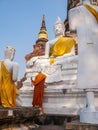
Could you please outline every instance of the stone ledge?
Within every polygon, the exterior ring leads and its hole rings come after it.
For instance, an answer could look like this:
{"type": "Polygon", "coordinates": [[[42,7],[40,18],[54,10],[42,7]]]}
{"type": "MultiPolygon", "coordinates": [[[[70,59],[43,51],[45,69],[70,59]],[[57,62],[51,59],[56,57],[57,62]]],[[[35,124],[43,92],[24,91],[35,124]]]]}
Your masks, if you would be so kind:
{"type": "Polygon", "coordinates": [[[81,123],[78,121],[74,122],[70,122],[66,123],[66,130],[98,130],[98,125],[90,124],[86,123],[88,124],[84,123],[81,123]]]}
{"type": "Polygon", "coordinates": [[[9,124],[22,123],[26,121],[28,121],[32,120],[32,122],[34,118],[39,115],[39,111],[40,113],[39,109],[35,109],[31,107],[24,107],[10,108],[2,108],[1,106],[0,111],[0,127],[4,125],[5,125],[5,126],[9,124]]]}

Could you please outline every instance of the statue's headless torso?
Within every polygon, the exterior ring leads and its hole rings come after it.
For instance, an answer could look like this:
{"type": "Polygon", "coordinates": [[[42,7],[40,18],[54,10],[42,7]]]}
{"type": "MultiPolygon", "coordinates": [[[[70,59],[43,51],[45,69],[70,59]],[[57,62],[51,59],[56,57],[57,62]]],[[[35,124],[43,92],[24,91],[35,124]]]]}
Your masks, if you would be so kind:
{"type": "Polygon", "coordinates": [[[78,53],[79,51],[78,58],[78,83],[77,87],[82,88],[97,88],[98,86],[98,53],[97,48],[98,50],[98,15],[97,10],[98,12],[98,6],[95,6],[91,5],[89,0],[85,0],[83,4],[85,5],[78,6],[69,10],[69,25],[71,30],[75,30],[77,31],[78,39],[78,53]]]}

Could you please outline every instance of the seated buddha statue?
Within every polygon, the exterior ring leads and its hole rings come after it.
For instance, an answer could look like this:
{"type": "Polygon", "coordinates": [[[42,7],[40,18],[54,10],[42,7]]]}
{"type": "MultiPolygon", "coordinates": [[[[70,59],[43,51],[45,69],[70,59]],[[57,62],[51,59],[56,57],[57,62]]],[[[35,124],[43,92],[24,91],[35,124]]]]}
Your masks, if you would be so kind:
{"type": "Polygon", "coordinates": [[[62,57],[60,56],[66,56],[64,57],[74,55],[74,48],[75,40],[71,37],[67,37],[63,36],[65,35],[65,29],[64,25],[59,17],[58,18],[54,26],[55,38],[56,39],[51,40],[46,43],[45,54],[46,57],[60,57],[58,56],[62,57]]]}
{"type": "Polygon", "coordinates": [[[4,61],[3,59],[0,63],[0,89],[1,89],[0,93],[1,105],[4,107],[16,107],[16,104],[18,105],[20,105],[16,103],[16,99],[17,94],[18,96],[18,91],[16,87],[15,82],[17,81],[18,75],[19,66],[18,63],[17,63],[13,61],[15,53],[15,49],[13,47],[9,46],[7,46],[4,50],[4,58],[5,56],[4,61]]]}

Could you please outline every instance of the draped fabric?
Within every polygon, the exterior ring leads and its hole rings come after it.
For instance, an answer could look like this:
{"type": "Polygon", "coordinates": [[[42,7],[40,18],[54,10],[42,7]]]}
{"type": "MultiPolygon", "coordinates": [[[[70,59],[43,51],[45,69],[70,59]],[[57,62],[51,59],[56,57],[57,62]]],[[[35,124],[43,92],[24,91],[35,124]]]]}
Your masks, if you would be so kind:
{"type": "Polygon", "coordinates": [[[51,46],[50,51],[50,64],[53,64],[55,61],[55,57],[64,55],[65,54],[70,53],[72,49],[76,42],[73,38],[67,37],[62,37],[60,38],[51,46]]]}
{"type": "Polygon", "coordinates": [[[55,62],[55,58],[54,57],[50,57],[50,65],[51,65],[55,62]]]}
{"type": "Polygon", "coordinates": [[[96,19],[98,23],[98,12],[92,7],[90,5],[84,4],[84,8],[85,6],[92,14],[96,19]]]}
{"type": "Polygon", "coordinates": [[[51,46],[50,51],[50,55],[56,57],[57,56],[61,56],[65,54],[70,53],[72,49],[75,44],[76,43],[74,39],[69,37],[62,37],[60,38],[51,46]]]}
{"type": "Polygon", "coordinates": [[[4,107],[15,107],[16,105],[16,95],[18,92],[18,91],[15,85],[13,80],[12,79],[12,75],[13,74],[9,73],[4,64],[4,61],[1,62],[0,77],[0,91],[1,105],[4,107]]]}
{"type": "Polygon", "coordinates": [[[47,76],[42,73],[39,73],[35,78],[34,82],[33,80],[32,83],[34,86],[34,91],[32,104],[33,106],[34,107],[39,106],[37,107],[42,107],[43,99],[44,88],[44,84],[46,77],[47,76]]]}

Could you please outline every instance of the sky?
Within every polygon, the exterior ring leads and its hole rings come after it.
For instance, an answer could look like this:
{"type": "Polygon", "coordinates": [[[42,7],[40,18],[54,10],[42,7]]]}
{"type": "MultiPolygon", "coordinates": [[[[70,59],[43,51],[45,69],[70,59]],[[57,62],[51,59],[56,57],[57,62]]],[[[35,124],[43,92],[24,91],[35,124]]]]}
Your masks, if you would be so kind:
{"type": "Polygon", "coordinates": [[[52,40],[55,37],[53,28],[54,24],[56,21],[58,16],[61,18],[62,22],[66,19],[66,14],[67,0],[0,0],[0,60],[3,60],[4,58],[4,48],[9,45],[15,48],[16,52],[14,60],[16,62],[18,62],[19,66],[19,71],[18,80],[19,80],[24,76],[25,72],[26,64],[25,59],[25,55],[33,51],[33,46],[35,43],[37,39],[37,37],[41,27],[42,17],[44,15],[45,15],[45,19],[46,27],[48,34],[48,40],[52,40]]]}

